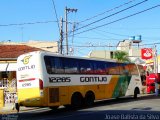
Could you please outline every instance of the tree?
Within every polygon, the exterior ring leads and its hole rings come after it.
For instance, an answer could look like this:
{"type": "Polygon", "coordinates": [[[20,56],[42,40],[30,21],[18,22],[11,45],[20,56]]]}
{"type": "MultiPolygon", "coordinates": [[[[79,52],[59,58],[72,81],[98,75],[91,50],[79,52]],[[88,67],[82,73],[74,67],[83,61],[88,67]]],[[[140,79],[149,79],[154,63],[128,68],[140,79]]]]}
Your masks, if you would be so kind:
{"type": "Polygon", "coordinates": [[[113,58],[117,60],[119,62],[131,62],[131,61],[128,57],[128,53],[124,51],[123,51],[118,50],[114,52],[114,57],[113,58]]]}

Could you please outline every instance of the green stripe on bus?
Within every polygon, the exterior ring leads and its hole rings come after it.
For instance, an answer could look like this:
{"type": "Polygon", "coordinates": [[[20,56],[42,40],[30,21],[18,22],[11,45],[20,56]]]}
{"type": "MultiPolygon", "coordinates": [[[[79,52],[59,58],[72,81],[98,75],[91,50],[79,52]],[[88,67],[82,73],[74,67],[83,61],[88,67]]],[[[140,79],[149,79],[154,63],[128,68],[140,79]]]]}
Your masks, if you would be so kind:
{"type": "Polygon", "coordinates": [[[130,84],[131,76],[122,75],[118,77],[120,78],[119,79],[117,83],[113,92],[112,97],[113,98],[124,96],[125,96],[126,92],[128,88],[129,82],[130,84]]]}

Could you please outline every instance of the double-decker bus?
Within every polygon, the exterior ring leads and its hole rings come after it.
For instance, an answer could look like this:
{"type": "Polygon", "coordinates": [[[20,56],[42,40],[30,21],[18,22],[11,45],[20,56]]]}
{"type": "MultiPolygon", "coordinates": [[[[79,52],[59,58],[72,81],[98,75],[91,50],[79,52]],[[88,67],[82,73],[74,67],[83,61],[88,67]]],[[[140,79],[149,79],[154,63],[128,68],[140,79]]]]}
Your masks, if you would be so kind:
{"type": "Polygon", "coordinates": [[[47,106],[49,107],[56,108],[62,105],[66,106],[71,105],[77,107],[84,105],[92,105],[96,100],[100,100],[112,98],[116,98],[124,96],[133,95],[136,99],[138,94],[142,93],[142,85],[140,72],[139,68],[136,64],[132,63],[120,63],[110,60],[101,60],[88,58],[84,58],[69,56],[65,56],[48,52],[40,51],[35,51],[19,56],[17,62],[17,80],[18,100],[20,106],[34,106],[43,107],[47,106]]]}

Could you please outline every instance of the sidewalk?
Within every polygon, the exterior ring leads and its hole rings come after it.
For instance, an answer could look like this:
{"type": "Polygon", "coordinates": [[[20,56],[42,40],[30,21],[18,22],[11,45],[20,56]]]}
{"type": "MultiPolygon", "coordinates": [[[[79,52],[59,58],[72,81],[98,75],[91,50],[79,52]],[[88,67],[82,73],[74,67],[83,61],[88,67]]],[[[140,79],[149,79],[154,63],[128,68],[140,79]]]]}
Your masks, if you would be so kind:
{"type": "MultiPolygon", "coordinates": [[[[17,113],[16,109],[13,110],[13,103],[9,103],[11,104],[5,104],[5,106],[1,108],[0,109],[0,114],[6,114],[17,113]]],[[[20,106],[20,111],[19,112],[31,110],[38,109],[38,107],[28,107],[20,106]]]]}

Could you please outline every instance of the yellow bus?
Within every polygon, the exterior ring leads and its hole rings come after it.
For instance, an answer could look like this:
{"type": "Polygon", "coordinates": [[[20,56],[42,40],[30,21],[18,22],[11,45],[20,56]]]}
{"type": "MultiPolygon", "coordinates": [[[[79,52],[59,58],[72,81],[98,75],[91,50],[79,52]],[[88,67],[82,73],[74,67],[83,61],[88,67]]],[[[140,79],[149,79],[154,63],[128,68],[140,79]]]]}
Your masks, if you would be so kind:
{"type": "Polygon", "coordinates": [[[133,95],[136,99],[138,94],[140,94],[142,89],[141,75],[136,64],[132,63],[118,63],[114,61],[110,60],[103,60],[87,58],[83,58],[70,56],[66,56],[58,54],[54,54],[50,52],[40,51],[35,51],[19,56],[17,60],[17,83],[18,97],[19,105],[24,106],[49,107],[56,108],[62,105],[66,106],[71,105],[77,107],[83,105],[92,105],[96,100],[100,100],[112,98],[116,98],[124,96],[133,95]]]}

